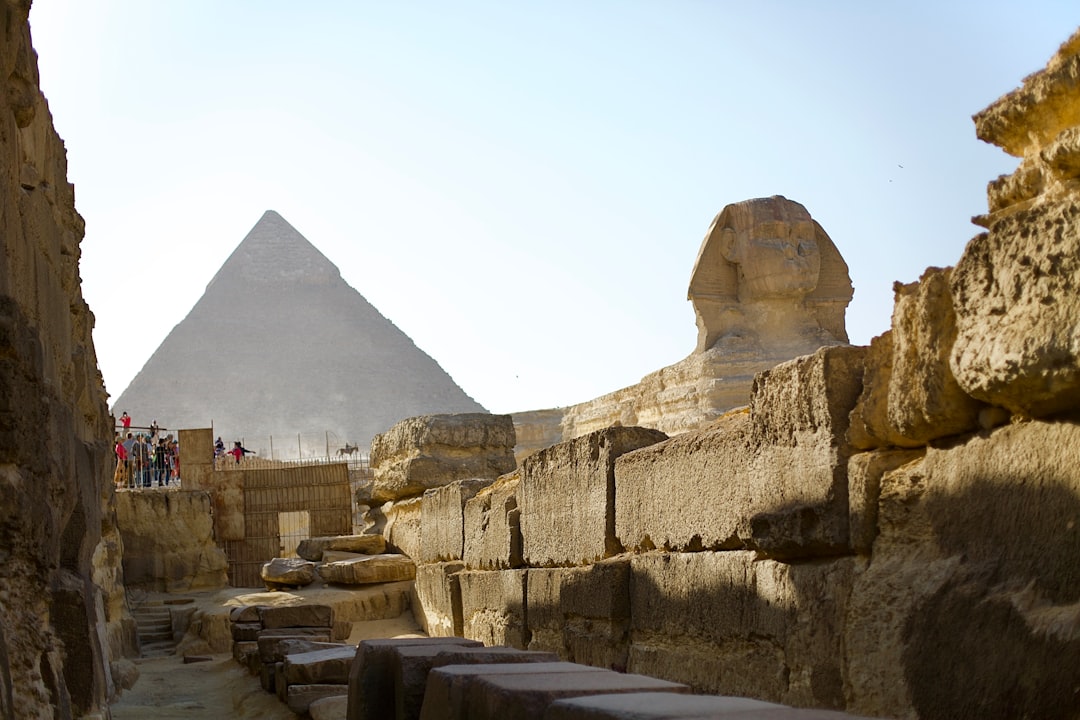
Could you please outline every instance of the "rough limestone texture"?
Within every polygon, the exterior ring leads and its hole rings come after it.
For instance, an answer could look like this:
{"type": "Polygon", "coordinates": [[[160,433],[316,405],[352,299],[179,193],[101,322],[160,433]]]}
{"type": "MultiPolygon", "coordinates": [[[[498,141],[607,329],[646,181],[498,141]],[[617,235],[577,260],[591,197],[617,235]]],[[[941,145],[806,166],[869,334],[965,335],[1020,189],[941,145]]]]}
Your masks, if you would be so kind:
{"type": "Polygon", "coordinates": [[[627,666],[630,635],[630,559],[620,558],[577,568],[530,569],[528,573],[527,596],[530,649],[552,651],[564,660],[625,672],[627,666]]]}
{"type": "Polygon", "coordinates": [[[386,519],[386,523],[383,533],[389,551],[406,555],[411,558],[420,558],[421,543],[422,497],[416,497],[405,500],[387,503],[382,506],[382,510],[386,519]]]}
{"type": "Polygon", "coordinates": [[[269,589],[279,589],[289,587],[301,587],[312,584],[318,576],[315,563],[298,558],[275,558],[263,565],[260,571],[260,577],[269,589]]]}
{"type": "Polygon", "coordinates": [[[627,549],[663,548],[677,550],[753,548],[763,555],[780,558],[798,558],[847,552],[849,537],[846,462],[852,451],[846,441],[849,414],[861,390],[863,348],[833,347],[783,364],[756,378],[750,412],[732,412],[703,432],[686,434],[618,458],[615,468],[615,534],[627,549]]]}
{"type": "Polygon", "coordinates": [[[514,455],[515,435],[511,416],[470,413],[454,415],[430,415],[405,419],[372,440],[370,462],[374,475],[371,500],[378,503],[420,495],[426,490],[448,484],[454,480],[474,478],[494,479],[516,468],[514,455]]]}
{"type": "Polygon", "coordinates": [[[539,567],[586,563],[619,553],[622,549],[615,536],[615,461],[623,453],[663,441],[668,437],[660,431],[635,427],[611,427],[546,449],[528,458],[523,465],[517,495],[519,506],[523,557],[526,564],[539,567]]]}
{"type": "Polygon", "coordinates": [[[427,635],[433,637],[454,637],[463,635],[463,622],[461,602],[461,593],[457,575],[465,566],[461,561],[425,564],[417,567],[415,582],[415,593],[417,601],[413,604],[414,616],[427,635]]]}
{"type": "Polygon", "coordinates": [[[949,283],[951,269],[928,268],[918,282],[905,285],[898,283],[894,286],[895,302],[891,331],[873,340],[866,364],[862,394],[852,416],[852,444],[863,449],[886,446],[920,447],[933,440],[978,430],[980,412],[984,406],[961,389],[950,369],[949,358],[956,336],[956,318],[949,283]]]}
{"type": "Polygon", "coordinates": [[[925,458],[885,473],[881,480],[877,537],[870,564],[856,576],[844,636],[848,663],[846,692],[852,712],[890,717],[1068,717],[1075,713],[1077,670],[1080,665],[1080,563],[1080,424],[1033,422],[1004,426],[951,448],[928,448],[925,458]]]}
{"type": "Polygon", "coordinates": [[[123,492],[117,494],[117,517],[125,548],[123,561],[127,585],[154,591],[177,592],[224,588],[227,584],[227,559],[224,553],[214,542],[210,495],[201,491],[166,490],[158,492],[123,492]]]}
{"type": "Polygon", "coordinates": [[[631,593],[632,622],[629,671],[688,683],[697,692],[751,697],[805,707],[844,708],[842,629],[856,562],[849,557],[822,563],[792,564],[758,560],[749,552],[701,552],[681,554],[652,553],[632,558],[631,593]]]}
{"type": "Polygon", "coordinates": [[[364,534],[340,536],[306,538],[301,541],[297,549],[297,556],[313,562],[323,561],[323,553],[327,551],[336,551],[372,555],[381,554],[386,551],[385,538],[381,535],[373,535],[364,534]]]}
{"type": "Polygon", "coordinates": [[[851,457],[848,464],[848,473],[850,520],[849,520],[851,547],[859,555],[871,555],[873,544],[878,534],[878,509],[880,498],[881,479],[884,474],[910,462],[916,461],[924,456],[925,451],[912,449],[904,450],[894,449],[859,453],[851,457]]]}
{"type": "Polygon", "coordinates": [[[988,189],[990,214],[979,220],[988,230],[970,241],[954,271],[951,282],[957,313],[957,337],[950,366],[962,388],[975,398],[1025,416],[1039,417],[1077,408],[1080,403],[1080,189],[1080,35],[1074,34],[1050,61],[1046,69],[1026,77],[1023,86],[1001,98],[975,117],[979,137],[1022,159],[1016,173],[997,179],[988,189]]]}
{"type": "Polygon", "coordinates": [[[523,565],[520,523],[520,512],[517,502],[517,491],[521,478],[520,469],[499,478],[494,484],[481,490],[466,503],[463,515],[464,529],[464,560],[469,569],[485,569],[489,570],[518,568],[523,565]]]}
{"type": "Polygon", "coordinates": [[[320,576],[328,583],[351,585],[357,585],[394,582],[414,579],[417,565],[408,557],[398,554],[384,554],[382,555],[360,556],[353,559],[321,564],[318,569],[320,576]]]}
{"type": "Polygon", "coordinates": [[[28,25],[29,1],[5,0],[0,5],[0,182],[0,543],[4,556],[0,592],[0,718],[32,719],[107,714],[106,701],[118,690],[111,676],[109,646],[124,644],[122,585],[120,568],[95,568],[94,562],[117,563],[119,543],[102,530],[112,512],[112,425],[91,333],[95,321],[80,290],[79,261],[85,225],[74,206],[74,189],[67,179],[66,151],[53,126],[47,102],[40,91],[37,61],[28,25]],[[112,587],[104,592],[93,580],[109,577],[112,587]]]}
{"type": "Polygon", "coordinates": [[[460,585],[464,636],[481,642],[485,645],[501,645],[528,650],[528,627],[526,617],[526,592],[527,570],[510,570],[506,571],[464,571],[456,574],[460,585]]]}
{"type": "Polygon", "coordinates": [[[464,511],[466,503],[480,491],[494,482],[490,479],[471,478],[454,481],[444,486],[426,491],[423,495],[421,513],[421,548],[419,561],[425,563],[458,560],[463,559],[465,534],[464,525],[464,511]]]}
{"type": "Polygon", "coordinates": [[[703,429],[723,413],[748,403],[754,375],[785,361],[814,352],[821,347],[847,343],[844,314],[853,292],[846,264],[828,235],[802,205],[778,195],[730,204],[717,215],[704,238],[691,275],[688,296],[694,306],[698,330],[697,348],[688,358],[644,377],[638,384],[565,409],[559,422],[552,417],[554,409],[514,415],[520,434],[518,454],[521,458],[541,448],[614,425],[650,427],[671,435],[703,429]]]}
{"type": "Polygon", "coordinates": [[[347,684],[348,676],[355,654],[355,647],[351,645],[341,645],[341,646],[297,653],[293,652],[287,653],[284,658],[284,680],[288,685],[301,684],[347,684]]]}

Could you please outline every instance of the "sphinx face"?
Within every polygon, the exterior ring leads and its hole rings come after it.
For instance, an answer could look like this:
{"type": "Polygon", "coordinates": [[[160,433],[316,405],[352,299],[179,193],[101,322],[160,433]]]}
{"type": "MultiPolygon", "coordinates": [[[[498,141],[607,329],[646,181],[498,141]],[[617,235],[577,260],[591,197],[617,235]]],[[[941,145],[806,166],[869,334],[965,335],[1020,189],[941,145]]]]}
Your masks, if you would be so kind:
{"type": "Polygon", "coordinates": [[[778,298],[800,299],[817,287],[821,260],[813,223],[809,221],[792,222],[770,221],[754,225],[748,232],[738,233],[733,246],[731,260],[738,264],[739,284],[738,295],[741,302],[778,298]]]}

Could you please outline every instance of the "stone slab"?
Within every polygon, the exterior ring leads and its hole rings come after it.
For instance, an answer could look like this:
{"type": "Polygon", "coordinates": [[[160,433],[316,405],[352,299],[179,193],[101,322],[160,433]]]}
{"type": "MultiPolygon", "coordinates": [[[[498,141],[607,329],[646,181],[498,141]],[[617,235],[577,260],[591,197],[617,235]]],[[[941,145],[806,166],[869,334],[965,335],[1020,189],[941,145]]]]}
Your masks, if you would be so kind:
{"type": "Polygon", "coordinates": [[[358,557],[354,559],[322,564],[319,568],[319,573],[326,582],[338,584],[357,585],[395,582],[414,579],[416,571],[415,563],[405,555],[395,554],[385,554],[358,557]]]}
{"type": "Polygon", "coordinates": [[[347,713],[348,700],[347,696],[330,696],[332,697],[321,698],[312,702],[309,707],[308,712],[312,720],[345,720],[347,713]]]}
{"type": "Polygon", "coordinates": [[[834,711],[814,709],[801,709],[740,697],[702,696],[668,693],[644,693],[601,695],[557,700],[550,705],[543,716],[546,720],[857,720],[856,716],[834,711]]]}
{"type": "Polygon", "coordinates": [[[297,548],[297,555],[301,558],[314,562],[324,561],[323,555],[327,550],[372,555],[384,554],[386,550],[385,538],[381,535],[362,535],[328,536],[308,538],[301,541],[297,548]]]}
{"type": "Polygon", "coordinates": [[[288,685],[287,692],[287,704],[290,710],[298,715],[303,715],[307,714],[312,703],[323,698],[339,696],[346,696],[348,691],[345,685],[332,684],[324,685],[288,685]]]}
{"type": "Polygon", "coordinates": [[[347,684],[352,662],[356,654],[356,647],[349,645],[342,645],[338,647],[298,653],[286,653],[284,659],[284,679],[289,685],[298,684],[347,684]]]}
{"type": "Polygon", "coordinates": [[[416,720],[420,714],[429,672],[436,657],[459,646],[452,644],[426,644],[400,647],[394,649],[395,658],[393,664],[395,704],[397,720],[416,720]]]}
{"type": "Polygon", "coordinates": [[[518,720],[543,720],[544,712],[556,699],[598,694],[650,692],[684,693],[690,691],[687,686],[640,675],[600,671],[594,672],[546,673],[531,673],[500,675],[482,675],[477,678],[469,694],[468,720],[502,720],[509,717],[518,720]]]}
{"type": "Polygon", "coordinates": [[[478,678],[496,675],[516,674],[604,672],[603,670],[567,662],[542,662],[538,663],[483,664],[447,665],[434,668],[430,671],[421,713],[421,720],[467,720],[471,689],[478,678]]]}
{"type": "Polygon", "coordinates": [[[261,623],[233,623],[230,628],[231,632],[231,636],[234,642],[252,641],[256,641],[259,633],[264,629],[261,623]]]}
{"type": "Polygon", "coordinates": [[[387,521],[383,532],[387,542],[387,548],[391,552],[403,554],[412,558],[420,557],[421,538],[422,496],[387,503],[381,507],[387,521]]]}
{"type": "Polygon", "coordinates": [[[466,646],[481,646],[479,642],[463,638],[401,638],[364,640],[359,643],[349,674],[347,720],[383,720],[394,717],[396,711],[394,677],[395,650],[402,647],[455,644],[466,646]]]}
{"type": "Polygon", "coordinates": [[[257,641],[258,653],[260,660],[265,663],[281,661],[284,655],[282,642],[286,640],[307,640],[321,642],[331,642],[330,629],[294,628],[264,630],[257,641]]]}
{"type": "Polygon", "coordinates": [[[314,563],[298,558],[274,558],[263,565],[260,571],[260,577],[268,588],[297,587],[307,586],[316,580],[317,576],[314,563]]]}
{"type": "Polygon", "coordinates": [[[585,564],[619,553],[623,550],[615,534],[615,461],[621,454],[668,439],[665,434],[657,430],[634,427],[611,427],[541,450],[523,461],[517,494],[525,565],[538,567],[585,564]]]}

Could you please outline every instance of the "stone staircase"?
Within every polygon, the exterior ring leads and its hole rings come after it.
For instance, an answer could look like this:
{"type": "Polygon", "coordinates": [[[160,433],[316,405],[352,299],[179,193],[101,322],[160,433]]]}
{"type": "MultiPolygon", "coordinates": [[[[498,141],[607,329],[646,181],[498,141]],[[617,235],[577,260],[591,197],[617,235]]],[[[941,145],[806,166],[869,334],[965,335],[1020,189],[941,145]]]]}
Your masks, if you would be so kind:
{"type": "Polygon", "coordinates": [[[175,652],[176,644],[173,633],[171,608],[161,604],[146,603],[138,606],[131,612],[137,624],[137,630],[141,651],[142,658],[171,656],[175,652]]]}

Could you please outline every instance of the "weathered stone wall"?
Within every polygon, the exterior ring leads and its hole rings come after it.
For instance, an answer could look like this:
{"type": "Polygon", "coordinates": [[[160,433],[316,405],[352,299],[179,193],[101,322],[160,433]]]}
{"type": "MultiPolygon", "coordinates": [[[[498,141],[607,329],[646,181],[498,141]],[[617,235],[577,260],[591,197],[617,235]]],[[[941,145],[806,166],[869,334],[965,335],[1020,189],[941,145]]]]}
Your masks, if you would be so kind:
{"type": "MultiPolygon", "coordinates": [[[[467,500],[459,519],[456,504],[430,508],[420,523],[465,523],[463,559],[419,568],[428,585],[417,604],[444,632],[556,653],[563,659],[684,682],[698,691],[900,718],[1076,717],[1080,659],[1080,263],[1080,32],[1063,46],[1048,67],[975,118],[980,136],[1023,158],[1016,173],[990,183],[986,232],[973,239],[955,268],[931,268],[915,283],[897,286],[892,328],[867,348],[827,347],[756,374],[745,409],[729,412],[702,428],[616,453],[610,494],[602,494],[604,454],[615,438],[641,429],[616,426],[547,448],[524,459],[521,469],[467,500]]],[[[588,422],[625,424],[639,418],[631,396],[614,395],[594,401],[588,422]]]]}
{"type": "Polygon", "coordinates": [[[210,495],[202,491],[163,490],[122,492],[117,495],[117,517],[124,543],[123,567],[127,586],[158,592],[177,592],[222,588],[228,585],[227,570],[228,562],[224,552],[215,544],[210,495]]]}
{"type": "Polygon", "coordinates": [[[130,646],[130,624],[125,631],[122,584],[118,565],[120,545],[111,522],[112,424],[91,336],[93,317],[81,295],[78,263],[84,225],[74,206],[74,191],[66,176],[66,154],[40,90],[36,56],[31,46],[27,0],[5,0],[0,3],[0,84],[0,236],[4,251],[0,252],[0,545],[4,568],[0,583],[0,718],[28,719],[81,716],[102,710],[115,689],[108,660],[110,648],[119,653],[130,646]],[[109,584],[104,592],[94,580],[109,584]]]}

